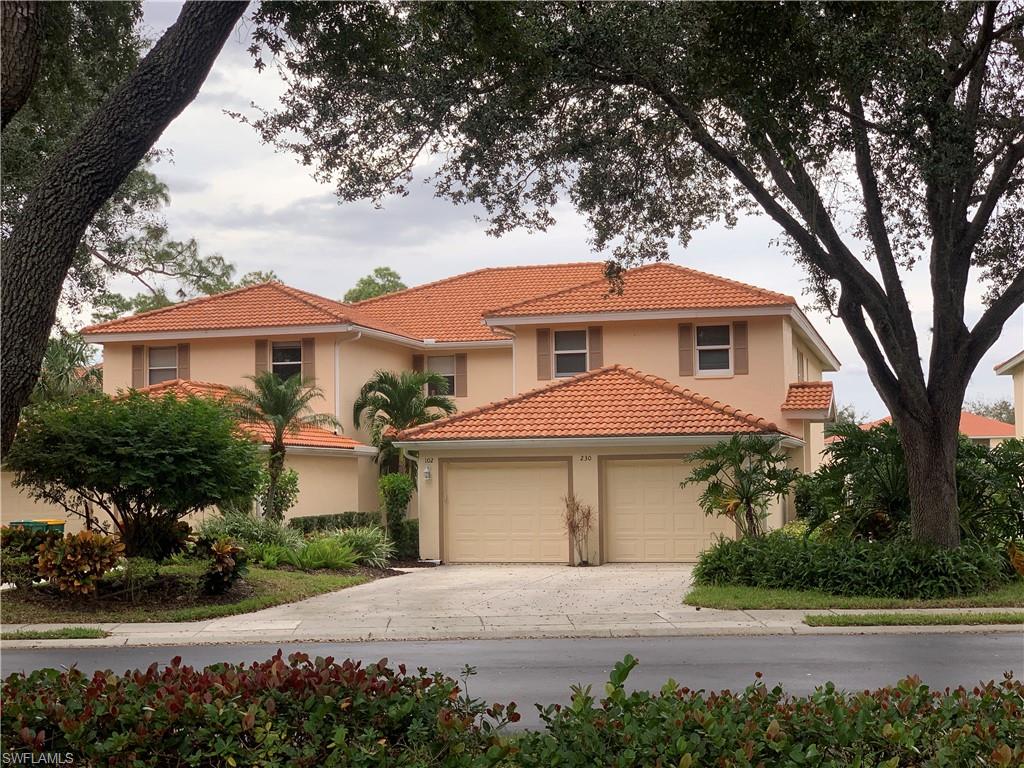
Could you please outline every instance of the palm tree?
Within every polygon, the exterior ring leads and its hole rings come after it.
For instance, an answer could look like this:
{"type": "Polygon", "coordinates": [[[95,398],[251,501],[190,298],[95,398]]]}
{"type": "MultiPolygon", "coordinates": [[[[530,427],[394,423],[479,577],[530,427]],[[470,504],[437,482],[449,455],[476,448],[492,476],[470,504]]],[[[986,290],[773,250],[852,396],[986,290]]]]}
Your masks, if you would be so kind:
{"type": "Polygon", "coordinates": [[[399,374],[379,369],[362,387],[353,407],[353,422],[358,429],[364,416],[368,424],[371,440],[378,449],[383,466],[397,455],[398,472],[406,472],[405,452],[394,448],[392,444],[393,434],[409,428],[434,421],[445,415],[454,413],[456,409],[454,402],[447,395],[447,379],[438,373],[404,371],[399,374]]]}
{"type": "Polygon", "coordinates": [[[32,394],[32,401],[36,403],[49,402],[66,402],[88,392],[99,392],[102,388],[102,370],[93,365],[93,355],[88,344],[79,334],[65,333],[48,340],[41,366],[40,374],[35,388],[32,394]]]}
{"type": "Polygon", "coordinates": [[[299,374],[283,380],[270,370],[248,378],[254,383],[254,388],[239,387],[232,390],[235,396],[233,406],[236,414],[241,421],[268,427],[272,435],[269,454],[268,471],[269,479],[265,506],[265,517],[280,521],[282,516],[275,503],[278,483],[283,471],[286,451],[284,440],[286,432],[297,433],[301,428],[309,426],[336,428],[340,429],[341,425],[331,414],[315,413],[309,405],[311,401],[324,396],[318,387],[303,382],[299,374]]]}

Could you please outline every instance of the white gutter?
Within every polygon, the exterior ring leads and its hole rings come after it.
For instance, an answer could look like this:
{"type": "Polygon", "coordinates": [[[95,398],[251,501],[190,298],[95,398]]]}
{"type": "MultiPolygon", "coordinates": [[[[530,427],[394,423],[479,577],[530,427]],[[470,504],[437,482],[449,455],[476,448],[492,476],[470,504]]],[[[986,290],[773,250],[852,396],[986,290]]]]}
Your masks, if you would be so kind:
{"type": "Polygon", "coordinates": [[[1021,352],[1000,364],[994,367],[995,373],[998,375],[1010,375],[1018,365],[1024,364],[1024,349],[1021,352]]]}
{"type": "MultiPolygon", "coordinates": [[[[375,456],[378,451],[374,447],[360,444],[351,448],[339,448],[308,446],[286,445],[286,455],[291,454],[299,455],[334,456],[375,456]]],[[[269,446],[265,444],[261,444],[258,450],[265,451],[269,451],[269,446]]]]}
{"type": "MultiPolygon", "coordinates": [[[[575,447],[586,448],[647,446],[702,445],[726,441],[732,437],[733,433],[722,435],[636,436],[612,437],[539,438],[476,439],[462,440],[418,440],[413,439],[392,443],[397,447],[432,451],[472,449],[537,448],[570,448],[575,447]]],[[[776,433],[760,433],[766,436],[782,436],[781,444],[786,447],[803,447],[804,441],[788,435],[780,435],[776,433]]]]}

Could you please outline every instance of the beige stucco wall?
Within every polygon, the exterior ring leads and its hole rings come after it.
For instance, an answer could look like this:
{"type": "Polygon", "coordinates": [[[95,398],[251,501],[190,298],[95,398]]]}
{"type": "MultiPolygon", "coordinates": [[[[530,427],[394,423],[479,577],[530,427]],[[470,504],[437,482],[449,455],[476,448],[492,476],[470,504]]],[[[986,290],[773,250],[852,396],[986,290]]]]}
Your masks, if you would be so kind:
{"type": "Polygon", "coordinates": [[[32,500],[23,490],[14,487],[12,483],[14,475],[9,472],[1,472],[0,477],[0,524],[7,525],[12,521],[23,520],[59,519],[65,520],[65,532],[76,532],[84,528],[84,520],[76,515],[68,515],[62,507],[44,502],[32,500]]]}
{"type": "MultiPolygon", "coordinates": [[[[613,447],[599,449],[555,448],[492,449],[431,451],[428,447],[422,449],[418,465],[420,557],[424,559],[439,559],[441,554],[441,529],[440,525],[443,461],[461,459],[524,458],[553,457],[571,460],[571,490],[582,503],[591,505],[597,513],[597,520],[588,542],[589,562],[596,564],[603,562],[600,547],[600,466],[602,457],[679,455],[681,461],[696,449],[692,446],[667,448],[663,447],[613,447]],[[424,474],[429,466],[431,477],[428,481],[424,474]]],[[[783,503],[772,504],[768,524],[770,530],[783,525],[783,503]]]]}
{"type": "Polygon", "coordinates": [[[334,455],[323,456],[297,453],[293,450],[286,455],[286,465],[298,472],[299,494],[296,505],[286,513],[286,518],[315,515],[335,514],[350,511],[373,511],[361,508],[359,473],[359,458],[334,455]]]}
{"type": "Polygon", "coordinates": [[[1015,406],[1015,435],[1020,438],[1024,438],[1024,363],[1013,372],[1013,398],[1015,406]]]}

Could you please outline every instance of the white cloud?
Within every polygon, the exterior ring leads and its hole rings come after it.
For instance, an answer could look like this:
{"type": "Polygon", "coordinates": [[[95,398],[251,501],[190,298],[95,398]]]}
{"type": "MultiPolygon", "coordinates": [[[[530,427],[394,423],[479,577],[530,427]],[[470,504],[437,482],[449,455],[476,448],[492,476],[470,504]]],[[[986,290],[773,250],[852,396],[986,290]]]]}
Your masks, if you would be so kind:
{"type": "MultiPolygon", "coordinates": [[[[172,201],[167,215],[175,237],[196,237],[205,252],[218,252],[237,265],[240,271],[273,269],[290,285],[338,298],[360,277],[381,264],[395,268],[410,285],[486,266],[592,260],[585,222],[567,206],[557,210],[558,224],[545,233],[516,232],[499,239],[487,237],[471,211],[434,198],[429,188],[416,189],[408,198],[387,201],[381,211],[366,203],[338,205],[330,188],[313,180],[308,168],[262,144],[253,130],[224,114],[225,109],[246,111],[250,102],[272,106],[283,87],[273,67],[257,74],[246,51],[248,26],[243,24],[227,43],[198,98],[165,132],[158,145],[173,151],[173,161],[156,169],[171,189],[172,201]]],[[[801,297],[803,271],[769,243],[779,231],[767,217],[747,217],[731,230],[719,225],[696,235],[687,249],[674,248],[673,261],[801,297]]],[[[885,411],[842,324],[810,312],[813,322],[845,365],[835,377],[838,400],[880,417],[885,411]]],[[[1018,312],[979,367],[968,397],[1010,397],[1009,378],[994,376],[992,366],[1024,347],[1024,312],[1018,312]]],[[[927,356],[930,345],[927,335],[930,294],[926,270],[917,269],[908,276],[907,286],[921,337],[922,354],[927,356]]],[[[177,17],[179,3],[146,3],[145,20],[153,40],[177,17]]],[[[973,289],[968,298],[969,321],[981,312],[980,289],[973,289]]]]}

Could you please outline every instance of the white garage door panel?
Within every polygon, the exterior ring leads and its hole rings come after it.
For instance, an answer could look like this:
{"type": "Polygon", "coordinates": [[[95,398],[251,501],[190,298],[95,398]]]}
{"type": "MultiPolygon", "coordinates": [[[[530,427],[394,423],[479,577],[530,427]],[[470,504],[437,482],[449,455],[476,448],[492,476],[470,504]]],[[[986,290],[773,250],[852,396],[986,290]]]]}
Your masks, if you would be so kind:
{"type": "Polygon", "coordinates": [[[606,462],[604,469],[606,524],[605,542],[608,560],[614,562],[696,562],[699,553],[713,542],[716,535],[733,535],[734,525],[725,518],[707,518],[696,502],[701,490],[697,487],[680,488],[680,482],[689,474],[689,467],[678,459],[618,460],[606,462]]]}
{"type": "Polygon", "coordinates": [[[567,562],[569,546],[562,522],[564,498],[568,491],[567,465],[563,462],[467,462],[447,464],[445,468],[445,560],[451,562],[567,562]]]}

